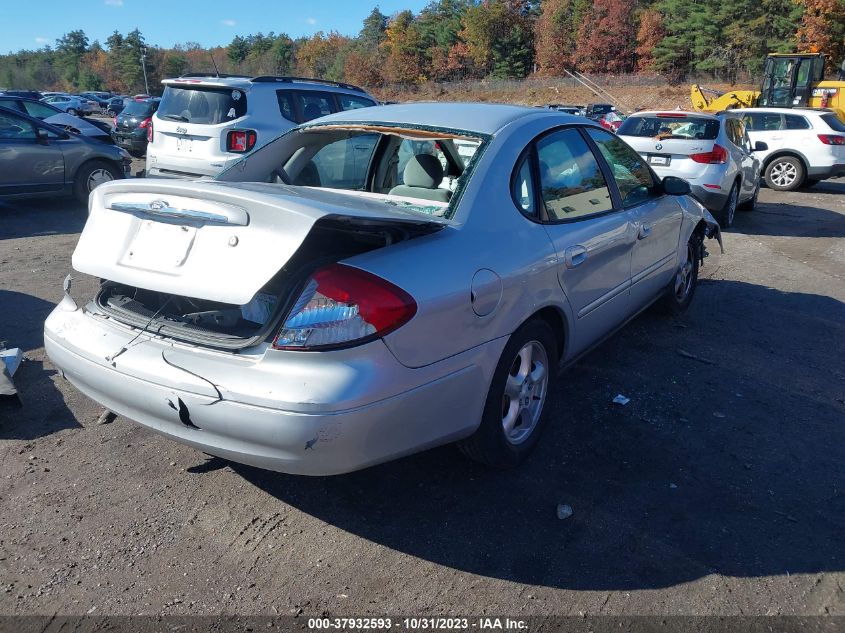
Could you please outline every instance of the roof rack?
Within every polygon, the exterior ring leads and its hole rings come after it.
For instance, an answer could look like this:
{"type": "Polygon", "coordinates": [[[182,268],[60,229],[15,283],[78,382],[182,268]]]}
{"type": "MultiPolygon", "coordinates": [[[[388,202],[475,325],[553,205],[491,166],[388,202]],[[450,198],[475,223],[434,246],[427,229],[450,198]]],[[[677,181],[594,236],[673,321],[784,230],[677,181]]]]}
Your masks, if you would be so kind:
{"type": "Polygon", "coordinates": [[[329,85],[359,92],[366,93],[363,89],[355,85],[324,79],[289,76],[273,76],[267,75],[265,76],[258,76],[251,79],[252,83],[282,83],[305,82],[315,83],[329,85]]]}
{"type": "Polygon", "coordinates": [[[238,74],[219,74],[212,72],[206,72],[202,73],[187,73],[182,75],[178,78],[197,78],[201,77],[216,78],[242,78],[246,79],[250,78],[246,75],[238,74]]]}

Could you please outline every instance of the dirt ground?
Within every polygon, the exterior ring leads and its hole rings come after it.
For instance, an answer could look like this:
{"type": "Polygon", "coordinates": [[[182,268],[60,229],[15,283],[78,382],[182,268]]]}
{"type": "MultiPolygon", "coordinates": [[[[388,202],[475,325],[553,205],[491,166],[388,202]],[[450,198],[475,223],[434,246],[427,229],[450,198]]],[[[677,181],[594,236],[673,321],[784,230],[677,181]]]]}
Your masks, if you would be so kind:
{"type": "MultiPolygon", "coordinates": [[[[26,360],[16,376],[24,407],[0,407],[0,614],[406,614],[618,614],[845,614],[845,179],[788,195],[763,189],[758,211],[739,215],[735,228],[726,232],[724,256],[711,247],[693,305],[683,317],[667,318],[649,310],[557,379],[550,404],[551,424],[529,463],[517,470],[496,473],[468,462],[449,446],[346,476],[310,479],[272,473],[219,460],[162,438],[123,418],[98,426],[99,407],[60,378],[44,354],[41,323],[58,299],[85,213],[68,201],[18,203],[0,208],[0,338],[25,350],[26,360]],[[574,515],[560,521],[555,510],[561,502],[572,506],[574,515]],[[611,404],[617,393],[631,398],[627,407],[611,404]]],[[[92,280],[79,279],[73,292],[79,298],[93,291],[92,280]]]]}

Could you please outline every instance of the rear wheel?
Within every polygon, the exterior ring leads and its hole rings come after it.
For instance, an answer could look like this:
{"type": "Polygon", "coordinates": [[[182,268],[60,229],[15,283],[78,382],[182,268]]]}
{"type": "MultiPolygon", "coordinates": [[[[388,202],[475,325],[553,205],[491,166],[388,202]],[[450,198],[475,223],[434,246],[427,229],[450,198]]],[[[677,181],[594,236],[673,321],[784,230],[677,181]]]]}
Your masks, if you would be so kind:
{"type": "Polygon", "coordinates": [[[550,326],[540,319],[527,322],[512,335],[501,356],[492,380],[479,427],[473,435],[460,442],[459,446],[464,454],[476,461],[498,468],[515,466],[525,459],[537,443],[545,420],[544,409],[550,385],[553,381],[558,357],[556,338],[550,326]]]}
{"type": "Polygon", "coordinates": [[[83,204],[87,203],[90,192],[102,183],[121,178],[122,174],[115,166],[100,160],[94,160],[82,165],[78,171],[74,183],[74,193],[76,198],[83,204]]]}
{"type": "Polygon", "coordinates": [[[738,204],[739,188],[739,184],[735,182],[731,189],[727,199],[719,215],[718,220],[721,228],[727,228],[732,226],[737,208],[738,204]]]}
{"type": "Polygon", "coordinates": [[[805,172],[802,162],[797,158],[790,156],[781,156],[771,161],[766,168],[765,173],[765,178],[767,186],[773,190],[784,191],[791,191],[798,188],[804,182],[805,172]]]}
{"type": "Polygon", "coordinates": [[[67,113],[71,115],[76,116],[78,115],[78,111],[77,110],[73,108],[69,108],[67,111],[67,113]]]}

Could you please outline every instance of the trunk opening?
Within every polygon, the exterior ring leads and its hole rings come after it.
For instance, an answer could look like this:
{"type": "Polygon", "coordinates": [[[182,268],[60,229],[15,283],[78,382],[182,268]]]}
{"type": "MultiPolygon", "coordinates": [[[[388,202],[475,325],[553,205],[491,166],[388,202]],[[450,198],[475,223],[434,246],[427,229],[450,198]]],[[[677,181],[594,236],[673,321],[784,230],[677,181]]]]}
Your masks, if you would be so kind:
{"type": "Polygon", "coordinates": [[[355,218],[327,218],[318,221],[292,257],[256,294],[247,304],[238,305],[190,297],[190,288],[180,295],[156,291],[105,280],[95,298],[92,308],[128,325],[169,338],[219,349],[234,351],[255,345],[274,336],[290,306],[311,273],[322,266],[438,230],[438,225],[404,226],[355,218]]]}

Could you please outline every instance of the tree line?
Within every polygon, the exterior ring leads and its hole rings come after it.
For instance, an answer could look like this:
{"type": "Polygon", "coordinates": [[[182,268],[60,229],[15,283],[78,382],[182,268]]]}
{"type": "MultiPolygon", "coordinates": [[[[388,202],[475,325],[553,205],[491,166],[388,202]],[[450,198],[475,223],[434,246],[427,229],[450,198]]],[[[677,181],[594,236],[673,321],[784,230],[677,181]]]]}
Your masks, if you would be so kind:
{"type": "Polygon", "coordinates": [[[434,0],[417,14],[407,9],[388,17],[375,7],[364,21],[359,34],[352,36],[320,31],[309,37],[294,38],[275,32],[237,36],[226,46],[207,48],[191,42],[168,48],[148,45],[139,29],[124,35],[116,31],[103,43],[90,40],[82,30],[71,31],[50,46],[0,56],[0,87],[81,90],[108,90],[130,94],[144,90],[143,74],[146,69],[150,91],[159,92],[161,78],[217,69],[222,73],[301,75],[351,82],[372,88],[388,85],[412,85],[427,81],[523,78],[530,75],[553,77],[574,70],[590,73],[659,73],[671,80],[681,80],[689,74],[708,73],[730,82],[740,74],[757,75],[768,52],[819,51],[827,54],[830,71],[845,58],[845,0],[586,0],[434,0]]]}

